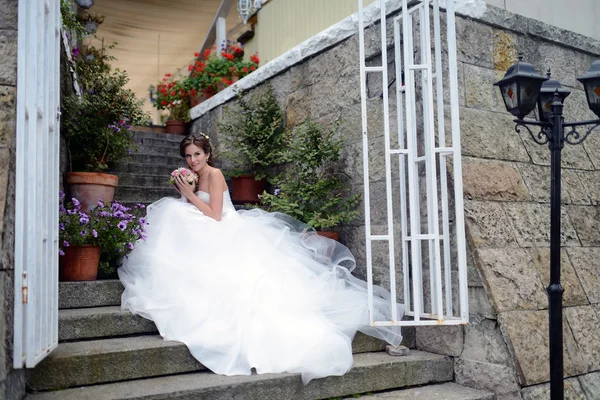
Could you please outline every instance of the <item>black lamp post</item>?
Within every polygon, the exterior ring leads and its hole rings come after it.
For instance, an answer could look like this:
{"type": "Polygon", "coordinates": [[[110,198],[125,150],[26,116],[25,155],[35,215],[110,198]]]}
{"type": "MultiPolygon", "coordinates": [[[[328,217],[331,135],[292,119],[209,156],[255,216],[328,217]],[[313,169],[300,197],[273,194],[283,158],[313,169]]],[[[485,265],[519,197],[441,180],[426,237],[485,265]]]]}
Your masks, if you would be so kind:
{"type": "MultiPolygon", "coordinates": [[[[507,110],[516,117],[516,131],[520,132],[520,127],[524,127],[536,143],[541,145],[548,144],[551,152],[551,190],[550,241],[550,283],[547,289],[549,301],[550,384],[551,400],[564,400],[563,363],[562,295],[564,290],[560,282],[560,263],[561,199],[561,152],[565,142],[573,145],[582,143],[592,131],[600,125],[600,119],[587,121],[564,122],[563,113],[563,102],[570,92],[562,87],[557,80],[550,79],[550,72],[547,77],[540,76],[531,64],[522,61],[523,56],[519,54],[519,61],[510,67],[503,79],[494,84],[500,88],[507,110]],[[538,121],[523,119],[537,106],[538,121]],[[576,126],[594,125],[583,134],[577,133],[576,126]],[[528,126],[540,126],[540,133],[534,134],[528,126]],[[570,128],[565,135],[565,127],[570,128]]],[[[589,107],[600,118],[600,60],[593,62],[588,72],[578,79],[584,86],[589,107]]]]}

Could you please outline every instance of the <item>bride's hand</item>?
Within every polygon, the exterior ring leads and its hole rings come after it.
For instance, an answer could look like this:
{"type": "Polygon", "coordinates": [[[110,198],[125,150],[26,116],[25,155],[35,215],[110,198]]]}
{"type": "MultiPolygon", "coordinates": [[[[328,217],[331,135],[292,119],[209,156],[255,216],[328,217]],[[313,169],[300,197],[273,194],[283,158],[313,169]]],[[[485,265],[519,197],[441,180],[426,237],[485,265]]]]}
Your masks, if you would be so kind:
{"type": "Polygon", "coordinates": [[[193,186],[188,183],[184,181],[182,177],[178,176],[175,181],[175,187],[178,192],[185,197],[188,198],[191,196],[194,196],[193,190],[193,186]]]}

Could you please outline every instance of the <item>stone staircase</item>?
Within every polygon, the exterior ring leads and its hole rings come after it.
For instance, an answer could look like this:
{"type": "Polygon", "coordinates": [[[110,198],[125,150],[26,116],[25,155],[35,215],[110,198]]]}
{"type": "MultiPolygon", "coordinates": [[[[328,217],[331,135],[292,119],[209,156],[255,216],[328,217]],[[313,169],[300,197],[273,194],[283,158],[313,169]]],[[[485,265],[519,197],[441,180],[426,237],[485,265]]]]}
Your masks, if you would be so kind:
{"type": "Polygon", "coordinates": [[[211,399],[275,400],[344,398],[364,393],[364,399],[403,399],[494,400],[493,394],[463,387],[453,383],[453,361],[450,357],[414,350],[408,356],[394,357],[385,353],[385,342],[358,333],[353,343],[354,368],[344,376],[314,380],[306,386],[302,384],[299,374],[273,374],[227,377],[214,374],[192,357],[183,343],[163,341],[152,322],[120,309],[120,298],[123,288],[118,280],[84,282],[61,282],[59,293],[59,347],[34,369],[28,371],[27,381],[30,393],[26,399],[35,400],[168,399],[211,399]]]}
{"type": "MultiPolygon", "coordinates": [[[[224,399],[254,400],[338,399],[359,397],[372,400],[399,399],[494,400],[494,394],[468,388],[452,383],[454,376],[454,364],[451,357],[414,350],[408,356],[392,357],[385,352],[385,343],[359,333],[353,342],[354,368],[344,376],[313,380],[306,386],[302,384],[299,374],[274,374],[226,377],[214,374],[191,356],[184,344],[164,341],[159,335],[153,322],[121,310],[120,303],[123,287],[117,279],[85,282],[61,282],[59,289],[59,346],[34,369],[27,371],[28,400],[195,399],[209,400],[224,399]]],[[[135,138],[139,148],[138,152],[120,164],[115,172],[120,179],[115,199],[125,204],[150,203],[164,196],[178,196],[168,184],[168,175],[173,169],[184,165],[177,148],[182,137],[148,132],[137,132],[135,138]]]]}
{"type": "Polygon", "coordinates": [[[134,132],[134,141],[138,147],[137,151],[126,159],[118,164],[114,172],[119,178],[119,182],[114,199],[129,206],[138,203],[149,204],[165,196],[180,197],[168,182],[169,175],[175,168],[186,166],[185,162],[179,153],[179,145],[183,137],[182,136],[148,132],[134,132]]]}

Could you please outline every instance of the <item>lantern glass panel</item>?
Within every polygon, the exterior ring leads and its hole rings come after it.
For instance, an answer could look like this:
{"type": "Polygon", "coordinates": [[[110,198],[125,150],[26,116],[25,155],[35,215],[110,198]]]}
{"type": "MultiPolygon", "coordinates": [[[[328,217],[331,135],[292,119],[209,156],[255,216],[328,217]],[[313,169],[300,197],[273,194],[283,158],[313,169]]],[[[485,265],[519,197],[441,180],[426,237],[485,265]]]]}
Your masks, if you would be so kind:
{"type": "Polygon", "coordinates": [[[585,89],[588,103],[591,110],[596,114],[600,116],[600,77],[595,79],[591,79],[585,83],[585,89]]]}
{"type": "Polygon", "coordinates": [[[514,80],[511,84],[502,85],[500,88],[507,110],[510,110],[518,107],[517,84],[514,80]]]}
{"type": "Polygon", "coordinates": [[[520,84],[519,91],[519,106],[520,112],[522,116],[528,115],[531,111],[535,109],[536,104],[541,87],[542,81],[538,80],[528,79],[522,79],[520,84]]]}

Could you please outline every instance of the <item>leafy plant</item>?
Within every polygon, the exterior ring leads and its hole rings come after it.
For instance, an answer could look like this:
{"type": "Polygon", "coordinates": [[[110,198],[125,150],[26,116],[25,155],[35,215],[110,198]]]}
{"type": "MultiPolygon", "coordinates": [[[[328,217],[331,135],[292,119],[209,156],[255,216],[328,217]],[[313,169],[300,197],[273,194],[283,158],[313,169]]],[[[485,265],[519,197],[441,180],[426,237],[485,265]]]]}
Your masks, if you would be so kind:
{"type": "Polygon", "coordinates": [[[227,107],[223,121],[219,125],[219,132],[223,139],[224,149],[221,156],[231,162],[232,166],[226,173],[230,176],[235,177],[246,174],[255,175],[255,179],[259,180],[269,176],[269,169],[283,162],[287,140],[283,111],[274,95],[272,86],[268,86],[266,92],[257,94],[249,98],[243,95],[238,94],[238,103],[236,107],[227,107]]]}
{"type": "Polygon", "coordinates": [[[177,80],[168,72],[163,79],[162,83],[158,85],[157,92],[157,96],[154,105],[158,110],[167,110],[169,113],[167,120],[188,122],[190,118],[189,112],[190,108],[189,99],[189,94],[182,81],[177,80]]]}
{"type": "Polygon", "coordinates": [[[78,37],[84,37],[87,33],[84,26],[81,24],[72,8],[72,2],[69,0],[61,0],[60,5],[60,9],[62,20],[62,25],[65,30],[71,35],[78,37]]]}
{"type": "Polygon", "coordinates": [[[194,53],[194,62],[188,66],[189,76],[185,79],[184,84],[185,88],[189,91],[191,96],[195,96],[196,93],[203,92],[211,96],[221,90],[233,84],[234,79],[243,77],[247,75],[258,68],[259,60],[258,55],[251,56],[249,61],[243,61],[244,50],[241,45],[228,40],[222,47],[219,57],[215,47],[205,50],[202,54],[198,53],[194,53]]]}
{"type": "Polygon", "coordinates": [[[336,128],[324,133],[320,126],[308,117],[295,131],[285,158],[289,163],[282,174],[272,180],[273,185],[278,188],[272,194],[265,191],[261,197],[261,205],[269,211],[274,212],[281,212],[294,217],[317,229],[324,229],[331,228],[344,223],[349,223],[357,217],[359,213],[357,208],[360,198],[359,194],[351,194],[349,187],[338,167],[343,141],[335,138],[336,128]]]}
{"type": "Polygon", "coordinates": [[[76,73],[81,89],[81,97],[76,94],[62,97],[62,108],[64,133],[71,159],[71,169],[90,171],[101,171],[108,168],[108,162],[115,162],[126,156],[134,148],[133,135],[130,130],[132,125],[145,125],[150,118],[143,110],[143,100],[137,99],[134,93],[126,88],[129,78],[125,72],[118,70],[112,71],[109,62],[115,59],[103,51],[92,46],[87,46],[80,50],[74,48],[72,65],[76,73]]]}
{"type": "Polygon", "coordinates": [[[146,239],[145,230],[147,223],[143,216],[144,206],[139,204],[132,208],[126,207],[115,201],[106,204],[99,201],[98,206],[93,209],[91,213],[98,233],[98,243],[101,249],[99,269],[109,275],[115,268],[119,266],[119,260],[128,255],[134,248],[137,241],[146,239]]]}
{"type": "Polygon", "coordinates": [[[118,261],[129,254],[134,248],[137,241],[146,239],[145,230],[146,222],[142,215],[144,206],[139,204],[133,208],[126,207],[115,201],[108,203],[98,202],[97,206],[89,214],[81,211],[80,204],[76,198],[72,198],[70,202],[64,204],[64,193],[60,192],[60,198],[61,202],[59,216],[59,255],[64,255],[65,248],[72,246],[90,245],[99,246],[101,250],[99,269],[107,273],[111,273],[118,261]]]}

